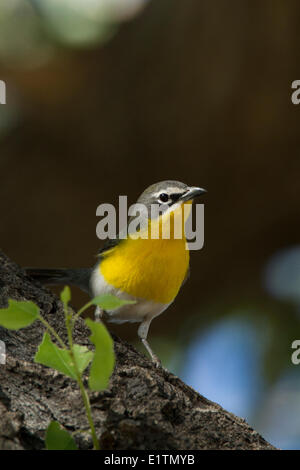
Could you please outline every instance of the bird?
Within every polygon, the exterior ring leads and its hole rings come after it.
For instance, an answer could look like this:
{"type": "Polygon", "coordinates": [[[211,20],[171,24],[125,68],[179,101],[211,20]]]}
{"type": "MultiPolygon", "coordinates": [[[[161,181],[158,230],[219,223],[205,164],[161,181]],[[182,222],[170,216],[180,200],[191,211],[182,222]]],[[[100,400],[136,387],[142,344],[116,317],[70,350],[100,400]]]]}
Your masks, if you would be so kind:
{"type": "Polygon", "coordinates": [[[124,304],[113,310],[104,311],[97,307],[95,313],[95,317],[98,322],[103,320],[114,323],[139,322],[138,336],[157,367],[161,367],[161,361],[151,348],[147,338],[150,325],[153,319],[162,313],[172,304],[189,274],[189,263],[190,257],[185,232],[186,221],[191,211],[192,203],[195,198],[207,192],[202,188],[188,185],[178,181],[168,180],[153,184],[146,189],[137,200],[136,207],[143,207],[144,211],[140,211],[140,224],[130,233],[129,226],[132,219],[130,219],[124,237],[124,230],[114,239],[109,239],[98,253],[97,263],[92,268],[49,268],[25,268],[26,274],[45,285],[60,284],[76,285],[92,297],[109,294],[124,300],[130,300],[135,302],[124,304]],[[168,237],[164,235],[165,226],[169,227],[168,237]],[[180,237],[175,233],[178,227],[182,229],[180,237]]]}

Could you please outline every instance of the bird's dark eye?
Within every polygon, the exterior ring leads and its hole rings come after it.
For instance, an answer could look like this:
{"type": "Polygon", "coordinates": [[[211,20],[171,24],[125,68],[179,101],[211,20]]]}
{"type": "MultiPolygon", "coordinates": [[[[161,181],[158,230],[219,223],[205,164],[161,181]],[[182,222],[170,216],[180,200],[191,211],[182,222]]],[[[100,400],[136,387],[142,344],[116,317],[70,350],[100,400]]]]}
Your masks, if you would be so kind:
{"type": "Polygon", "coordinates": [[[159,199],[163,202],[165,203],[167,202],[169,198],[168,194],[164,193],[162,193],[159,195],[159,199]]]}

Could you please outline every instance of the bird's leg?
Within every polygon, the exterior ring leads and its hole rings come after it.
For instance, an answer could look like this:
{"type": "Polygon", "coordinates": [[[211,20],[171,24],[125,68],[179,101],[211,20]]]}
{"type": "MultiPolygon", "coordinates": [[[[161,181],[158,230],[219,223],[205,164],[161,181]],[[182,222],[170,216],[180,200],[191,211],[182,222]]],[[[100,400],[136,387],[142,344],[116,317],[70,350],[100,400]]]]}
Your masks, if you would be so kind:
{"type": "Polygon", "coordinates": [[[152,318],[148,319],[146,318],[141,324],[139,328],[138,329],[138,335],[146,349],[151,357],[152,361],[155,363],[156,367],[161,367],[161,362],[157,355],[153,352],[147,340],[147,337],[149,328],[152,318]]]}
{"type": "Polygon", "coordinates": [[[150,346],[148,342],[145,338],[141,338],[141,340],[143,344],[147,350],[150,355],[152,360],[156,366],[157,367],[161,367],[161,361],[158,356],[154,353],[150,346]]]}
{"type": "Polygon", "coordinates": [[[95,310],[94,317],[95,315],[95,321],[97,322],[101,322],[102,318],[103,319],[104,312],[98,305],[95,310]]]}

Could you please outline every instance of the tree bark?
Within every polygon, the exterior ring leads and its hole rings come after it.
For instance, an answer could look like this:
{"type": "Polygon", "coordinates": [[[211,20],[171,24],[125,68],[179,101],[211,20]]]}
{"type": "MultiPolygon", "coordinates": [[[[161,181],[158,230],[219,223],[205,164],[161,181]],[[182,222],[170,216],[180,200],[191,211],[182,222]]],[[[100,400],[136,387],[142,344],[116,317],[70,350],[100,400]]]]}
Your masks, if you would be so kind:
{"type": "MultiPolygon", "coordinates": [[[[163,369],[158,369],[145,357],[123,340],[114,337],[116,357],[116,366],[107,390],[90,394],[96,429],[102,449],[117,450],[147,449],[152,450],[226,449],[273,449],[268,443],[242,419],[235,416],[197,393],[172,374],[163,369]]],[[[0,338],[6,344],[6,364],[0,366],[0,449],[43,449],[46,428],[51,420],[56,420],[70,432],[87,428],[87,421],[79,392],[74,381],[53,370],[34,363],[33,357],[42,338],[44,329],[41,323],[37,322],[31,326],[18,331],[13,331],[0,328],[0,338]]],[[[56,296],[44,287],[28,278],[20,268],[0,252],[0,308],[6,307],[8,298],[19,300],[31,300],[38,304],[44,317],[65,338],[64,317],[61,303],[56,296]]],[[[74,332],[75,343],[91,346],[88,339],[90,332],[80,319],[74,332]]],[[[76,440],[80,449],[92,448],[91,440],[88,433],[77,435],[76,440]]]]}

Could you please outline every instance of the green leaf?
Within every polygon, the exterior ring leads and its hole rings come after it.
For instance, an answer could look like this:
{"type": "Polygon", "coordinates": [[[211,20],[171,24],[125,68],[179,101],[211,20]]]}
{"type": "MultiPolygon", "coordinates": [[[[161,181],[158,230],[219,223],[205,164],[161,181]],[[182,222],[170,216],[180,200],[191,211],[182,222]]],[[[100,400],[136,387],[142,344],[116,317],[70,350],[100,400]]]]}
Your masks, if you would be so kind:
{"type": "Polygon", "coordinates": [[[78,450],[75,442],[73,438],[66,430],[62,429],[58,422],[52,421],[49,425],[46,432],[46,437],[45,441],[47,450],[78,450]]]}
{"type": "Polygon", "coordinates": [[[37,319],[39,315],[39,307],[31,301],[16,301],[9,298],[8,303],[9,304],[8,308],[0,309],[0,325],[8,329],[16,330],[22,328],[26,327],[33,323],[37,319]]]}
{"type": "MultiPolygon", "coordinates": [[[[42,342],[39,347],[34,359],[36,362],[52,368],[59,371],[73,379],[77,380],[76,370],[69,350],[67,349],[62,349],[56,346],[52,341],[48,333],[45,333],[42,342]]],[[[93,358],[94,354],[93,352],[88,350],[87,346],[73,345],[73,350],[79,373],[81,374],[85,369],[93,358]]]]}
{"type": "Polygon", "coordinates": [[[95,346],[95,352],[93,361],[91,366],[89,380],[89,389],[97,391],[102,390],[107,388],[109,381],[109,379],[113,371],[115,362],[115,358],[112,339],[104,325],[101,323],[95,322],[90,319],[86,319],[85,322],[92,332],[90,339],[95,346]]]}
{"type": "Polygon", "coordinates": [[[121,299],[115,296],[109,294],[105,294],[96,297],[92,299],[91,303],[100,307],[104,310],[112,310],[117,308],[123,305],[136,303],[136,301],[126,300],[121,299]]]}
{"type": "Polygon", "coordinates": [[[59,348],[52,342],[50,337],[48,333],[45,333],[42,342],[39,346],[38,350],[34,358],[35,362],[39,363],[57,370],[70,377],[76,380],[77,378],[74,366],[69,350],[59,348]]]}
{"type": "Polygon", "coordinates": [[[93,358],[94,354],[92,350],[91,352],[86,346],[83,346],[75,344],[73,347],[73,351],[77,365],[80,375],[84,371],[93,358]]]}
{"type": "Polygon", "coordinates": [[[65,286],[63,290],[60,294],[61,301],[66,305],[70,302],[71,298],[71,292],[69,286],[65,286]]]}

